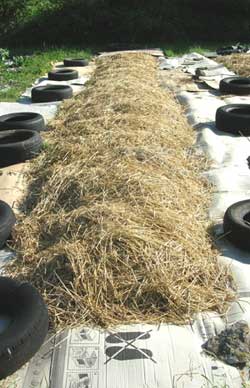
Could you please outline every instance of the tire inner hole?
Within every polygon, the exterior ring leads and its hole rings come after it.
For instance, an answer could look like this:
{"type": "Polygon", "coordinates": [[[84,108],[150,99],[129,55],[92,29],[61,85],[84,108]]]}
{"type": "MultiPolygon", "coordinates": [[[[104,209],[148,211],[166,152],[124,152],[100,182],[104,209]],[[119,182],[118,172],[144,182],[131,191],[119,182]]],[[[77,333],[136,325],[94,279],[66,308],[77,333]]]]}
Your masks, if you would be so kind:
{"type": "Polygon", "coordinates": [[[31,113],[31,114],[16,115],[16,116],[9,118],[5,121],[9,122],[22,121],[28,120],[32,118],[35,118],[36,116],[36,115],[31,113]]]}
{"type": "Polygon", "coordinates": [[[246,225],[250,226],[250,212],[248,212],[243,218],[244,221],[246,225]]]}
{"type": "Polygon", "coordinates": [[[66,73],[64,74],[70,73],[73,71],[71,70],[57,70],[54,72],[59,73],[64,73],[62,74],[66,73]]]}
{"type": "Polygon", "coordinates": [[[249,85],[250,83],[250,79],[237,79],[229,81],[233,84],[245,85],[249,85]]]}
{"type": "Polygon", "coordinates": [[[250,116],[250,107],[248,108],[236,108],[231,110],[232,113],[237,114],[250,116]]]}
{"type": "Polygon", "coordinates": [[[53,91],[53,90],[57,91],[58,90],[66,90],[70,87],[66,85],[49,85],[45,86],[42,90],[47,90],[45,91],[49,90],[53,91]]]}

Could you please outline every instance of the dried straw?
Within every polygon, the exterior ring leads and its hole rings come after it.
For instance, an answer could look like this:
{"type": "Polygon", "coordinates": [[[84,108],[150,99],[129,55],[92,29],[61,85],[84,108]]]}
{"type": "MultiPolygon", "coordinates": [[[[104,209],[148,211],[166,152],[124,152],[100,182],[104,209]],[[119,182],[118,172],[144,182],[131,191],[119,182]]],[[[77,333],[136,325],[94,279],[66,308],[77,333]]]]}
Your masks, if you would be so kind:
{"type": "Polygon", "coordinates": [[[231,280],[225,269],[218,264],[207,231],[206,213],[210,189],[199,176],[207,161],[193,153],[194,135],[173,95],[163,90],[159,83],[156,60],[146,54],[122,54],[97,60],[96,71],[82,94],[65,104],[53,126],[53,130],[47,137],[47,146],[45,151],[32,165],[29,191],[24,205],[24,213],[15,230],[15,247],[19,256],[9,271],[34,283],[42,292],[48,304],[52,319],[58,327],[80,324],[91,324],[103,326],[132,322],[162,322],[183,323],[190,319],[195,312],[206,310],[223,311],[231,297],[229,285],[231,280]]]}
{"type": "Polygon", "coordinates": [[[229,69],[233,71],[237,74],[241,76],[249,77],[250,75],[250,54],[243,53],[245,54],[235,54],[224,56],[217,57],[216,60],[217,61],[225,65],[229,69]]]}

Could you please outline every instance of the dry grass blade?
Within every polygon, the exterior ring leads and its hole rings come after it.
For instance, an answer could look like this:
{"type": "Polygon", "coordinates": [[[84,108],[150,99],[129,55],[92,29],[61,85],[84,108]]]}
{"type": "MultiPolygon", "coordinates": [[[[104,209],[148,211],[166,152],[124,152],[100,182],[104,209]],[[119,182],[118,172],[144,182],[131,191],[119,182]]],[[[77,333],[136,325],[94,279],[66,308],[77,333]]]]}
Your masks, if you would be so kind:
{"type": "Polygon", "coordinates": [[[26,199],[24,214],[15,230],[15,247],[20,255],[9,271],[33,282],[43,293],[55,323],[60,327],[86,323],[104,326],[130,322],[163,322],[182,323],[190,319],[195,312],[212,309],[222,311],[231,297],[229,289],[230,278],[224,269],[218,265],[215,252],[211,247],[211,242],[206,232],[206,210],[209,198],[209,188],[201,179],[199,175],[206,161],[193,153],[192,148],[194,135],[173,95],[164,91],[159,84],[156,60],[145,54],[124,54],[97,60],[97,68],[85,91],[75,99],[65,103],[54,125],[54,130],[48,135],[46,151],[33,163],[30,175],[30,189],[26,199]]]}
{"type": "Polygon", "coordinates": [[[243,53],[245,54],[234,54],[226,56],[221,56],[216,58],[216,61],[221,63],[223,64],[229,69],[233,71],[237,74],[241,76],[249,77],[250,75],[250,54],[249,54],[243,53]]]}

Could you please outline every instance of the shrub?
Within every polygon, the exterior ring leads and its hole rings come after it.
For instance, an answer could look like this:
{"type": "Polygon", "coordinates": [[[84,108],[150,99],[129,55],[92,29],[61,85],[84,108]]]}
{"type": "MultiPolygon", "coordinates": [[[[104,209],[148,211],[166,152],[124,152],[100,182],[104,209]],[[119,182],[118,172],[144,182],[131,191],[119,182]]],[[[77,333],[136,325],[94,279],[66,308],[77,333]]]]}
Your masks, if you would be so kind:
{"type": "Polygon", "coordinates": [[[149,43],[158,41],[173,42],[177,40],[216,41],[220,40],[247,41],[250,30],[249,21],[250,4],[249,0],[238,0],[237,5],[234,0],[211,0],[204,4],[199,0],[132,0],[34,0],[2,0],[6,5],[0,12],[0,19],[5,20],[5,38],[8,43],[23,44],[27,45],[44,43],[49,44],[75,44],[113,42],[145,42],[149,43]],[[2,16],[7,12],[11,20],[10,26],[6,26],[6,16],[2,16]],[[210,24],[216,16],[216,23],[210,24]],[[10,16],[14,9],[14,14],[10,16]]]}
{"type": "Polygon", "coordinates": [[[0,32],[1,34],[5,34],[15,27],[17,22],[18,22],[19,18],[21,18],[25,12],[26,7],[27,3],[27,0],[1,0],[0,3],[0,32]]]}

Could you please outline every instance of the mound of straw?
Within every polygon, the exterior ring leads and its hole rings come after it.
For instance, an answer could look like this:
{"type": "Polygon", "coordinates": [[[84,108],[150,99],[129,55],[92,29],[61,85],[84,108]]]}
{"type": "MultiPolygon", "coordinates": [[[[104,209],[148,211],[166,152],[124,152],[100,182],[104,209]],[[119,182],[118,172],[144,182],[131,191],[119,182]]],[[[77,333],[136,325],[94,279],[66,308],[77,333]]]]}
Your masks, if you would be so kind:
{"type": "Polygon", "coordinates": [[[186,122],[180,107],[171,94],[163,90],[159,83],[156,60],[147,54],[123,54],[97,60],[96,71],[82,94],[65,104],[54,124],[53,130],[47,137],[46,151],[32,164],[29,190],[24,206],[24,212],[15,231],[15,247],[18,252],[18,257],[11,269],[12,273],[30,281],[41,290],[48,304],[51,316],[55,324],[60,327],[79,324],[91,324],[103,326],[132,322],[162,322],[183,323],[190,319],[195,312],[206,310],[223,311],[231,296],[229,289],[230,276],[218,264],[207,233],[206,212],[210,190],[199,175],[206,161],[193,153],[194,134],[186,122]]]}
{"type": "Polygon", "coordinates": [[[235,54],[224,56],[217,57],[216,60],[217,61],[223,64],[229,69],[233,71],[237,74],[241,76],[249,77],[250,75],[250,54],[243,53],[245,54],[235,54]]]}

